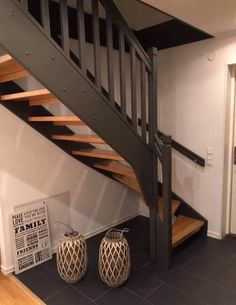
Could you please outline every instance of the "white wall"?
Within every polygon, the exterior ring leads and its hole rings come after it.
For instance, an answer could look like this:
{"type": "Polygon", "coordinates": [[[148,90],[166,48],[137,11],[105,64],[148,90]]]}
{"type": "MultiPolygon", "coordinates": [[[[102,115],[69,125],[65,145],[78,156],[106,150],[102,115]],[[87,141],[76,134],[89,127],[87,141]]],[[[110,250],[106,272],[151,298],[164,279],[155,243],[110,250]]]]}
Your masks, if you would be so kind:
{"type": "Polygon", "coordinates": [[[222,213],[225,208],[225,204],[223,200],[224,141],[225,117],[226,107],[227,65],[236,63],[236,36],[232,36],[220,39],[213,39],[164,50],[159,52],[158,60],[159,114],[158,112],[160,130],[173,136],[173,138],[198,154],[205,158],[207,146],[213,148],[213,166],[204,169],[196,165],[178,153],[174,153],[173,168],[173,190],[194,208],[209,220],[209,235],[220,238],[222,230],[222,213]]]}

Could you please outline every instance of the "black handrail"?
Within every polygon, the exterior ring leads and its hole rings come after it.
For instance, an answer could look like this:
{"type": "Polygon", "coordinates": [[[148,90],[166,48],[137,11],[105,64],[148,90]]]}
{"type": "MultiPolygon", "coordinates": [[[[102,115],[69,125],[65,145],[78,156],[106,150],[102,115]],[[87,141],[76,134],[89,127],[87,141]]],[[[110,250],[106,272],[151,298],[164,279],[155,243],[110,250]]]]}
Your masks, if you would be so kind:
{"type": "MultiPolygon", "coordinates": [[[[195,163],[203,167],[205,167],[205,159],[200,156],[191,150],[184,146],[178,142],[172,139],[171,145],[172,147],[173,148],[182,154],[186,157],[193,161],[195,163]]],[[[159,138],[160,137],[166,135],[160,131],[158,131],[159,138]]]]}
{"type": "MultiPolygon", "coordinates": [[[[195,163],[202,167],[205,167],[205,159],[188,148],[180,143],[176,141],[172,138],[172,148],[184,155],[186,157],[193,161],[195,163]]],[[[165,134],[159,130],[158,131],[158,136],[160,137],[165,136],[165,134]]],[[[141,122],[143,121],[139,118],[138,119],[138,126],[142,126],[141,122]]],[[[146,130],[149,131],[149,125],[147,122],[146,126],[146,130]]]]}

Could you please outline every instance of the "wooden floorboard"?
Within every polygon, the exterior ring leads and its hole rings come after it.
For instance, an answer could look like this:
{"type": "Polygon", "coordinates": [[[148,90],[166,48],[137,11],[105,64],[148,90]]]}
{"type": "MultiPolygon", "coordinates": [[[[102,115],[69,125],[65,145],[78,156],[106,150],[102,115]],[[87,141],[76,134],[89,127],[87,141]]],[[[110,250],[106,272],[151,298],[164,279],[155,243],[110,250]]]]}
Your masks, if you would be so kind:
{"type": "Polygon", "coordinates": [[[0,274],[0,304],[3,305],[44,305],[46,304],[42,301],[17,279],[15,276],[11,275],[6,276],[1,273],[0,274]]]}

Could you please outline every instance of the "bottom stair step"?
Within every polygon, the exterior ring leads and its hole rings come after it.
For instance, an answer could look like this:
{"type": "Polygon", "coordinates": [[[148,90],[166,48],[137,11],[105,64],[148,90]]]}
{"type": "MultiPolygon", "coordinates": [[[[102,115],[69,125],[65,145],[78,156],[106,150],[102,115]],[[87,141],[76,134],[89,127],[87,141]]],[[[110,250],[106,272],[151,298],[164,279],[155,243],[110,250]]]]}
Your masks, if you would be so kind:
{"type": "Polygon", "coordinates": [[[175,248],[187,239],[196,233],[202,228],[205,223],[204,221],[187,217],[185,216],[178,216],[172,228],[172,247],[175,248]]]}

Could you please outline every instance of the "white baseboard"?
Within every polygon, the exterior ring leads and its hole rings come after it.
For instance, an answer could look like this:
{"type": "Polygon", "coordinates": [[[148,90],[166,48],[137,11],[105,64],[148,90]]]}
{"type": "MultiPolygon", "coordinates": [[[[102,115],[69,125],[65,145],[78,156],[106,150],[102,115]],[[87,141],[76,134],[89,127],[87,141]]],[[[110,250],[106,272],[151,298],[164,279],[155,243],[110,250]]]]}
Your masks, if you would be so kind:
{"type": "Polygon", "coordinates": [[[14,266],[6,267],[2,265],[1,264],[0,271],[5,275],[6,275],[10,273],[14,272],[15,269],[14,266]]]}
{"type": "MultiPolygon", "coordinates": [[[[135,213],[126,217],[120,219],[98,229],[92,231],[84,235],[85,239],[87,239],[104,231],[107,230],[112,227],[118,225],[131,219],[135,217],[140,216],[139,212],[135,213]]],[[[6,267],[2,265],[1,266],[1,272],[6,275],[10,273],[14,272],[15,269],[14,266],[6,267]]],[[[53,241],[52,244],[52,253],[56,253],[57,247],[57,241],[53,241]]]]}
{"type": "Polygon", "coordinates": [[[207,236],[213,238],[221,240],[222,238],[222,237],[221,233],[213,232],[212,231],[208,231],[207,234],[207,236]]]}
{"type": "Polygon", "coordinates": [[[86,240],[88,238],[89,238],[102,232],[109,229],[114,226],[118,225],[131,219],[135,217],[140,216],[139,212],[133,214],[123,218],[111,223],[111,224],[108,225],[100,228],[84,235],[86,240]]]}

